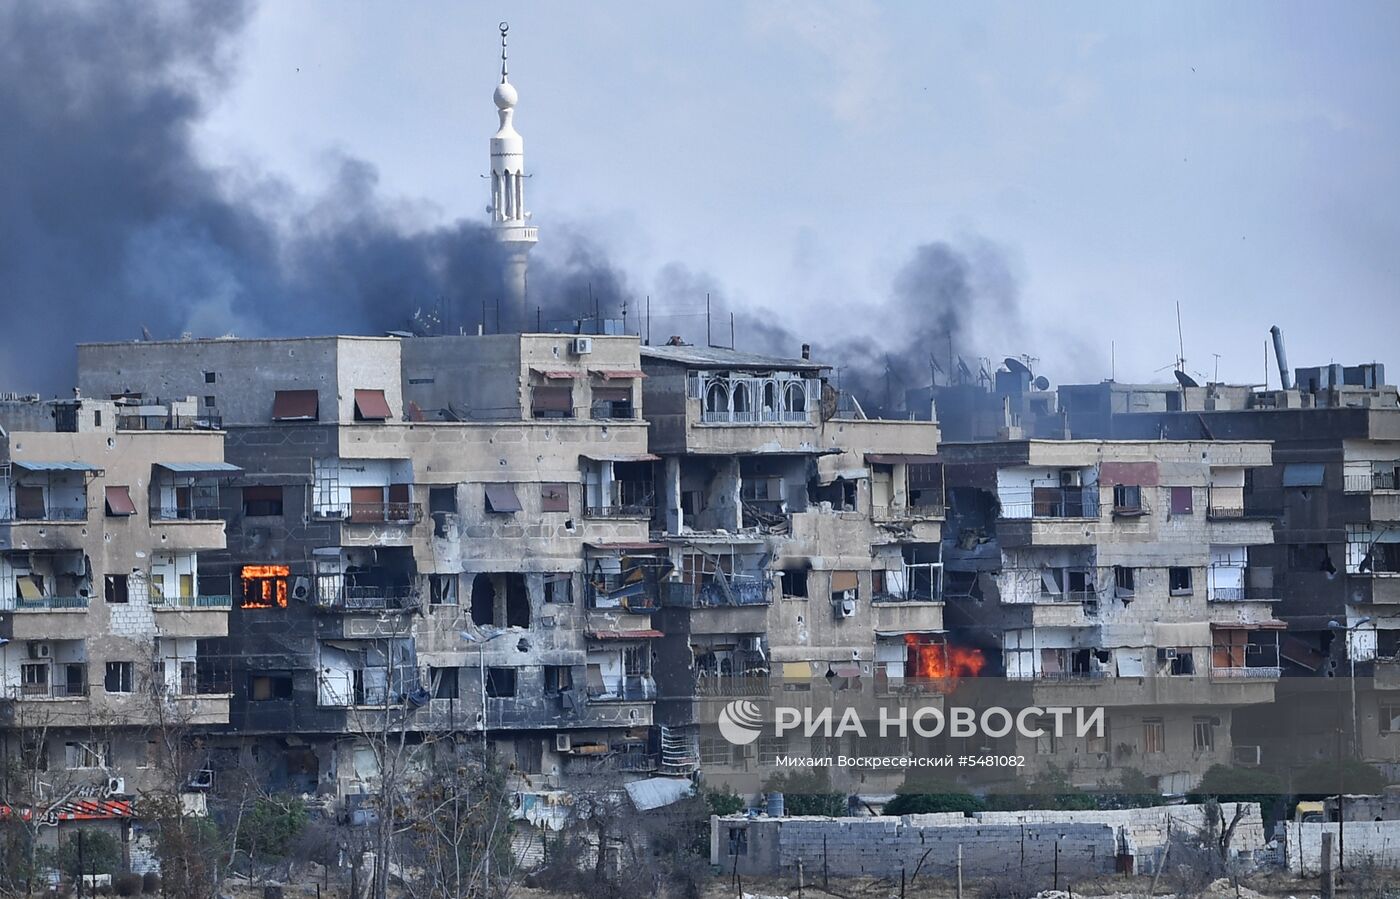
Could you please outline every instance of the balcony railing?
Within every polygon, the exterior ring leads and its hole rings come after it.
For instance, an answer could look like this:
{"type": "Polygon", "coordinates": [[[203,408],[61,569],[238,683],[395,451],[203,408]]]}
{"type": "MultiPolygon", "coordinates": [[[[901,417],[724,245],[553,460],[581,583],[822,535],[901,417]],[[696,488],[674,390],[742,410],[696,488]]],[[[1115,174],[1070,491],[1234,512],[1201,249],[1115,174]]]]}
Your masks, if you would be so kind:
{"type": "Polygon", "coordinates": [[[1280,516],[1280,510],[1261,507],[1244,496],[1240,488],[1228,488],[1224,489],[1210,488],[1208,492],[1207,508],[1206,512],[1208,520],[1242,520],[1275,518],[1280,516]]]}
{"type": "Polygon", "coordinates": [[[86,664],[82,666],[84,680],[72,680],[38,684],[34,683],[23,684],[13,690],[13,697],[24,699],[50,699],[81,698],[89,695],[89,687],[85,680],[86,664]]]}
{"type": "Polygon", "coordinates": [[[226,610],[232,607],[232,595],[210,595],[169,597],[153,595],[150,599],[150,604],[156,611],[169,610],[226,610]]]}
{"type": "Polygon", "coordinates": [[[367,610],[404,609],[417,607],[420,594],[418,589],[411,585],[393,586],[345,585],[338,589],[318,590],[316,605],[320,607],[354,611],[367,610]]]}
{"type": "Polygon", "coordinates": [[[1041,671],[1032,677],[1023,679],[1061,683],[1088,683],[1102,681],[1108,676],[1106,671],[1065,671],[1051,672],[1041,671]]]}
{"type": "Polygon", "coordinates": [[[27,598],[21,597],[15,599],[13,607],[14,611],[35,611],[74,610],[85,609],[89,607],[89,598],[85,596],[44,596],[27,598]]]}
{"type": "Polygon", "coordinates": [[[85,505],[81,507],[51,507],[44,510],[34,510],[14,509],[9,519],[18,522],[54,522],[73,523],[86,521],[88,517],[88,509],[85,505]]]}
{"type": "Polygon", "coordinates": [[[768,423],[796,423],[805,424],[812,421],[812,413],[808,411],[775,411],[771,410],[757,411],[742,411],[723,409],[701,411],[701,423],[761,424],[768,423]]]}
{"type": "Polygon", "coordinates": [[[770,680],[767,673],[716,674],[701,672],[696,676],[695,695],[702,697],[730,697],[767,695],[770,687],[770,680]]]}
{"type": "Polygon", "coordinates": [[[872,515],[876,521],[890,521],[932,519],[941,519],[945,517],[946,511],[945,505],[941,502],[926,502],[916,505],[876,505],[872,506],[872,515]]]}
{"type": "MultiPolygon", "coordinates": [[[[1059,594],[1042,590],[1037,601],[1044,603],[1082,603],[1099,601],[1100,596],[1097,590],[1092,588],[1062,590],[1059,594]]],[[[1131,598],[1133,593],[1129,592],[1125,595],[1131,598]]]]}
{"type": "Polygon", "coordinates": [[[1039,492],[1032,500],[1002,503],[1000,517],[1004,519],[1019,520],[1098,519],[1100,512],[1099,499],[1091,493],[1077,488],[1039,492]]]}
{"type": "Polygon", "coordinates": [[[1216,667],[1212,666],[1210,670],[1211,679],[1228,680],[1257,680],[1278,679],[1281,675],[1281,668],[1277,666],[1225,667],[1216,667]]]}
{"type": "Polygon", "coordinates": [[[422,504],[409,502],[385,502],[357,503],[353,502],[348,504],[348,524],[371,523],[415,524],[422,520],[422,504]]]}
{"type": "Polygon", "coordinates": [[[628,675],[624,677],[605,678],[602,685],[588,687],[588,698],[593,701],[648,701],[655,700],[657,693],[655,682],[650,675],[628,675]]]}
{"type": "Polygon", "coordinates": [[[214,521],[221,520],[224,516],[225,511],[222,507],[214,506],[193,506],[183,507],[161,506],[150,506],[149,511],[149,516],[152,521],[214,521]]]}
{"type": "Polygon", "coordinates": [[[1364,474],[1344,475],[1344,491],[1350,493],[1369,493],[1377,491],[1393,491],[1400,490],[1400,472],[1389,470],[1383,470],[1364,474]]]}
{"type": "Polygon", "coordinates": [[[620,505],[598,506],[586,506],[584,512],[586,518],[650,518],[653,513],[653,504],[649,500],[643,503],[635,503],[620,505]]]}
{"type": "Polygon", "coordinates": [[[1246,586],[1233,586],[1227,587],[1216,586],[1208,588],[1208,601],[1219,602],[1260,601],[1278,599],[1279,590],[1273,588],[1246,586]]]}
{"type": "Polygon", "coordinates": [[[771,603],[771,584],[767,577],[730,577],[727,583],[727,590],[721,584],[714,582],[698,586],[682,582],[663,582],[662,600],[664,605],[686,608],[696,608],[738,606],[763,606],[771,603]]]}

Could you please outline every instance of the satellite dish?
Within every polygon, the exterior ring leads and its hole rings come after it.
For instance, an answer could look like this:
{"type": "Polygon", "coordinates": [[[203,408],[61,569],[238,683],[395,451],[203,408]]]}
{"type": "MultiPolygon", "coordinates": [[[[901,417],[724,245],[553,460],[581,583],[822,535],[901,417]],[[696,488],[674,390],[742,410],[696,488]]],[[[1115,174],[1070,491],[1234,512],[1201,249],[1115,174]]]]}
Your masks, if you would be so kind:
{"type": "Polygon", "coordinates": [[[1017,359],[1010,357],[1004,358],[1004,363],[1010,372],[1022,373],[1028,376],[1031,374],[1030,369],[1017,359]]]}
{"type": "Polygon", "coordinates": [[[1184,372],[1180,370],[1175,370],[1174,374],[1181,387],[1185,388],[1190,387],[1199,387],[1199,384],[1192,378],[1184,372]]]}
{"type": "Polygon", "coordinates": [[[1036,390],[1043,391],[1048,390],[1050,386],[1049,380],[1044,376],[1038,376],[1033,380],[1032,385],[1036,390]]]}

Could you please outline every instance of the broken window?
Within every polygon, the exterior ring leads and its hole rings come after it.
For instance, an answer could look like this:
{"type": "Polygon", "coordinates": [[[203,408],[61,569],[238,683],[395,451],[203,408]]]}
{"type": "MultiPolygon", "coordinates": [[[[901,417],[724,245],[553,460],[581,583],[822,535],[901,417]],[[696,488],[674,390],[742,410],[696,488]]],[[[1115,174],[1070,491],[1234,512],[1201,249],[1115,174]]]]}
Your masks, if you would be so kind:
{"type": "Polygon", "coordinates": [[[279,390],[275,392],[272,416],[272,421],[317,421],[319,416],[319,399],[317,390],[279,390]]]}
{"type": "Polygon", "coordinates": [[[1191,676],[1195,674],[1194,655],[1190,647],[1175,647],[1174,655],[1170,660],[1170,675],[1175,676],[1191,676]]]}
{"type": "Polygon", "coordinates": [[[111,741],[74,741],[65,743],[65,759],[66,767],[70,769],[105,768],[111,765],[111,741]]]}
{"type": "Polygon", "coordinates": [[[485,511],[495,513],[513,513],[521,511],[521,506],[513,484],[488,484],[484,486],[485,500],[485,511]]]}
{"type": "Polygon", "coordinates": [[[429,675],[434,699],[459,699],[459,684],[458,669],[454,667],[433,667],[429,666],[429,675]]]}
{"type": "Polygon", "coordinates": [[[573,689],[572,669],[565,665],[545,665],[544,670],[544,690],[547,695],[558,695],[573,689]]]}
{"type": "Polygon", "coordinates": [[[287,605],[288,578],[290,573],[289,567],[284,565],[246,565],[241,568],[242,595],[241,608],[248,609],[280,607],[284,609],[287,605]]]}
{"type": "Polygon", "coordinates": [[[537,385],[532,388],[531,412],[533,418],[573,418],[572,386],[537,385]]]}
{"type": "Polygon", "coordinates": [[[591,417],[597,419],[632,419],[634,416],[632,400],[632,389],[628,387],[601,387],[595,386],[592,391],[592,402],[591,417]]]}
{"type": "Polygon", "coordinates": [[[1214,725],[1216,719],[1210,718],[1194,718],[1193,723],[1193,751],[1198,752],[1213,752],[1215,748],[1214,725]]]}
{"type": "Polygon", "coordinates": [[[472,582],[471,605],[470,613],[473,623],[479,625],[495,625],[495,603],[496,591],[490,575],[482,573],[476,575],[472,582]]]}
{"type": "Polygon", "coordinates": [[[569,496],[567,483],[543,483],[541,487],[541,512],[569,512],[569,496]]]}
{"type": "Polygon", "coordinates": [[[457,514],[457,493],[455,485],[451,486],[435,486],[429,488],[429,509],[431,513],[438,513],[457,514]]]}
{"type": "Polygon", "coordinates": [[[928,512],[940,510],[944,502],[943,479],[942,465],[935,463],[909,463],[907,467],[908,503],[910,507],[928,512]]]}
{"type": "Polygon", "coordinates": [[[381,389],[355,389],[354,394],[354,417],[356,421],[367,421],[382,422],[391,418],[392,414],[385,395],[385,391],[381,389]]]}
{"type": "Polygon", "coordinates": [[[1113,502],[1114,512],[1118,514],[1130,514],[1142,512],[1141,486],[1120,484],[1114,486],[1113,502]]]}
{"type": "Polygon", "coordinates": [[[128,575],[105,575],[104,580],[104,597],[107,603],[125,603],[129,602],[128,575]]]}
{"type": "Polygon", "coordinates": [[[512,697],[516,696],[517,672],[515,668],[489,667],[487,671],[487,696],[493,698],[501,698],[512,697]]]}
{"type": "Polygon", "coordinates": [[[1144,718],[1143,723],[1143,751],[1147,754],[1165,753],[1165,731],[1164,720],[1160,718],[1144,718]]]}
{"type": "Polygon", "coordinates": [[[808,485],[812,503],[828,503],[834,511],[852,511],[856,510],[857,492],[857,481],[837,477],[834,481],[825,485],[814,483],[808,485]]]}
{"type": "Polygon", "coordinates": [[[15,503],[15,517],[20,520],[43,520],[46,516],[46,508],[43,488],[39,486],[17,485],[14,487],[15,503]]]}
{"type": "Polygon", "coordinates": [[[1169,567],[1169,591],[1171,595],[1176,596],[1190,595],[1193,591],[1192,569],[1188,567],[1169,567]]]}
{"type": "Polygon", "coordinates": [[[456,574],[429,574],[430,601],[431,605],[457,605],[457,586],[458,580],[456,574]]]}
{"type": "Polygon", "coordinates": [[[1169,488],[1170,492],[1170,512],[1172,516],[1190,516],[1193,512],[1193,488],[1188,486],[1174,486],[1169,488]]]}
{"type": "Polygon", "coordinates": [[[808,568],[795,568],[793,569],[784,569],[780,574],[780,584],[783,596],[793,598],[808,598],[808,568]]]}
{"type": "Polygon", "coordinates": [[[1400,733],[1400,704],[1388,704],[1380,705],[1379,727],[1382,734],[1400,733]]]}
{"type": "Polygon", "coordinates": [[[1331,559],[1328,545],[1320,543],[1304,543],[1302,544],[1289,544],[1288,549],[1288,564],[1290,569],[1300,571],[1321,571],[1331,574],[1335,574],[1337,569],[1331,559]]]}
{"type": "Polygon", "coordinates": [[[107,486],[104,491],[105,501],[105,509],[107,517],[123,517],[135,514],[136,510],[127,486],[107,486]]]}
{"type": "Polygon", "coordinates": [[[571,604],[573,600],[572,593],[572,578],[570,574],[564,573],[557,573],[544,575],[544,602],[554,604],[571,604]]]}
{"type": "Polygon", "coordinates": [[[506,599],[506,627],[530,627],[530,606],[526,582],[523,574],[512,573],[505,575],[506,599]]]}
{"type": "Polygon", "coordinates": [[[293,694],[293,679],[290,671],[277,671],[249,675],[249,688],[248,692],[250,701],[267,701],[291,699],[293,694]]]}
{"type": "Polygon", "coordinates": [[[279,517],[284,514],[283,495],[283,488],[279,486],[268,486],[246,486],[242,488],[242,508],[244,517],[279,517]]]}
{"type": "Polygon", "coordinates": [[[730,827],[728,830],[728,856],[746,856],[748,853],[747,827],[730,827]]]}
{"type": "Polygon", "coordinates": [[[104,689],[107,693],[133,693],[133,682],[134,664],[129,661],[108,661],[105,668],[104,689]]]}
{"type": "Polygon", "coordinates": [[[1115,566],[1115,592],[1118,598],[1128,598],[1133,596],[1135,592],[1135,569],[1124,566],[1115,566]]]}

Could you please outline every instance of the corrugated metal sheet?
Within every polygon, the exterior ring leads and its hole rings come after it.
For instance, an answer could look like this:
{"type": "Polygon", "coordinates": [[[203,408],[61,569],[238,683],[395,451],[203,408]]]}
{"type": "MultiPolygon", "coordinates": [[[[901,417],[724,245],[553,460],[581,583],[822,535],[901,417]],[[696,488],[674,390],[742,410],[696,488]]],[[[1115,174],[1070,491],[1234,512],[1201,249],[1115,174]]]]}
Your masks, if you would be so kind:
{"type": "Polygon", "coordinates": [[[200,474],[224,474],[237,473],[242,471],[241,467],[225,462],[161,462],[155,463],[155,467],[163,469],[172,473],[189,475],[200,474]]]}
{"type": "Polygon", "coordinates": [[[33,472],[64,471],[101,472],[102,468],[80,461],[48,461],[12,460],[13,467],[33,472]]]}

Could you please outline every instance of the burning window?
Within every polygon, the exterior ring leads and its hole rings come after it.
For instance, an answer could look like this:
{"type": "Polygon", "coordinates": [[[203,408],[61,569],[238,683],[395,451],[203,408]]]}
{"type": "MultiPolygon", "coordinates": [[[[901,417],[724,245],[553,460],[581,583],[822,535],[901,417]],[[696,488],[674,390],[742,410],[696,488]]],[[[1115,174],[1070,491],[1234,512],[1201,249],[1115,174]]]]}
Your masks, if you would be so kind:
{"type": "Polygon", "coordinates": [[[290,573],[289,567],[284,565],[248,565],[241,568],[242,589],[241,608],[250,609],[281,607],[287,607],[288,578],[290,573]]]}
{"type": "Polygon", "coordinates": [[[977,677],[985,665],[986,660],[981,651],[975,648],[946,644],[938,635],[909,633],[904,635],[906,654],[906,678],[927,681],[939,681],[943,689],[953,689],[961,677],[977,677]]]}

